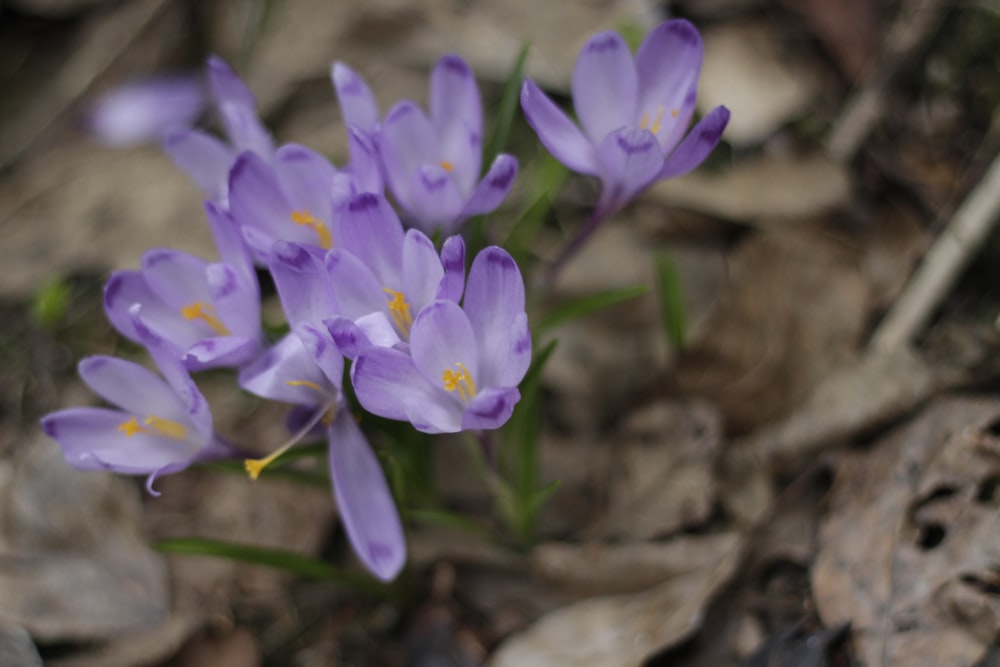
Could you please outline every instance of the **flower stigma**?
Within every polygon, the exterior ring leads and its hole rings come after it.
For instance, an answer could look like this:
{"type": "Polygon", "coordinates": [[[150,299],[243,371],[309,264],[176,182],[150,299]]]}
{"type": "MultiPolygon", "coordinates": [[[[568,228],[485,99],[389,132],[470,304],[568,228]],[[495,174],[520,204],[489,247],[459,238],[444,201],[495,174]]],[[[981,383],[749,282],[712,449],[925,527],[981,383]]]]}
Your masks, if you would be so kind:
{"type": "MultiPolygon", "coordinates": [[[[665,111],[665,109],[662,105],[658,107],[657,113],[653,121],[652,126],[650,126],[650,115],[648,112],[643,114],[639,126],[642,129],[647,129],[654,134],[658,134],[662,128],[662,122],[665,111]]],[[[680,111],[674,108],[671,112],[671,117],[677,117],[680,111]]]]}
{"type": "Polygon", "coordinates": [[[296,225],[310,227],[316,234],[318,238],[320,247],[327,251],[333,247],[333,241],[331,232],[322,221],[316,218],[307,210],[299,210],[290,212],[292,222],[296,225]]]}
{"type": "MultiPolygon", "coordinates": [[[[336,404],[332,403],[322,405],[308,422],[284,444],[269,455],[261,458],[244,460],[244,468],[252,480],[258,479],[262,471],[302,439],[321,421],[327,427],[334,422],[336,415],[336,404]]],[[[286,384],[298,387],[295,383],[320,389],[316,384],[308,381],[287,381],[286,384]]]]}
{"type": "Polygon", "coordinates": [[[465,402],[476,396],[477,392],[476,385],[471,375],[465,365],[459,362],[454,365],[460,370],[457,372],[451,369],[444,369],[442,376],[442,380],[446,391],[453,392],[457,391],[460,398],[465,402]]]}
{"type": "Polygon", "coordinates": [[[386,287],[382,289],[388,294],[392,296],[391,300],[386,303],[393,321],[404,337],[408,337],[413,321],[410,304],[406,302],[404,294],[386,287]]]}
{"type": "Polygon", "coordinates": [[[196,301],[181,308],[181,313],[184,318],[190,321],[197,320],[201,320],[205,323],[216,333],[221,336],[228,336],[232,334],[219,318],[213,306],[204,302],[196,301]]]}
{"type": "Polygon", "coordinates": [[[135,415],[118,425],[118,431],[123,433],[128,437],[132,437],[139,433],[150,435],[160,435],[179,440],[187,439],[187,430],[183,425],[171,420],[161,418],[150,414],[141,425],[135,415]]]}
{"type": "Polygon", "coordinates": [[[454,166],[452,162],[445,160],[440,160],[439,164],[447,173],[452,173],[454,169],[454,166]]]}

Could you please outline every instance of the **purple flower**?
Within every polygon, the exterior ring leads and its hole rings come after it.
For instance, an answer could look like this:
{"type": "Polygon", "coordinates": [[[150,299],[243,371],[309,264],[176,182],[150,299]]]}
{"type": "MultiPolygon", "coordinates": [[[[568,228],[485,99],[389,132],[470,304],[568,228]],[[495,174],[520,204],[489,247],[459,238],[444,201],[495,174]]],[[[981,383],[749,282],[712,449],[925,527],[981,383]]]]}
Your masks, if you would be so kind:
{"type": "Polygon", "coordinates": [[[221,58],[213,55],[207,62],[208,81],[214,104],[221,120],[229,143],[227,144],[204,132],[193,129],[178,130],[168,133],[164,140],[164,148],[180,168],[187,172],[203,192],[213,200],[225,204],[228,200],[227,181],[229,169],[242,151],[252,151],[265,161],[270,161],[274,153],[273,139],[258,117],[256,102],[250,90],[221,58]]]}
{"type": "Polygon", "coordinates": [[[507,252],[497,247],[488,247],[477,255],[470,270],[462,308],[453,300],[437,299],[421,309],[413,322],[409,338],[409,353],[394,348],[372,347],[362,351],[355,361],[350,375],[360,404],[372,413],[391,419],[410,421],[418,430],[431,433],[500,428],[509,418],[520,396],[517,386],[526,372],[531,359],[531,339],[524,307],[524,284],[516,263],[507,252]]]}
{"type": "Polygon", "coordinates": [[[195,76],[152,77],[119,87],[104,94],[91,106],[86,120],[87,126],[97,139],[108,145],[119,147],[161,140],[167,131],[190,126],[205,107],[206,95],[200,78],[195,76]]]}
{"type": "Polygon", "coordinates": [[[521,89],[521,104],[528,121],[546,148],[569,169],[602,179],[602,193],[594,218],[606,219],[654,181],[683,175],[700,165],[718,143],[729,118],[729,110],[720,106],[712,110],[684,137],[693,113],[703,54],[701,38],[690,22],[679,19],[662,23],[645,37],[634,59],[623,39],[615,32],[603,32],[589,39],[578,57],[572,77],[573,103],[583,131],[528,78],[521,89]]]}
{"type": "Polygon", "coordinates": [[[246,461],[248,471],[255,479],[265,466],[318,425],[324,429],[329,443],[329,464],[335,499],[350,542],[363,564],[376,576],[385,582],[394,578],[405,563],[406,549],[402,526],[391,494],[378,461],[350,413],[344,407],[340,387],[344,360],[323,332],[307,324],[300,324],[266,354],[240,372],[240,386],[254,394],[308,408],[314,416],[292,440],[269,456],[246,461]]]}
{"type": "Polygon", "coordinates": [[[163,378],[137,364],[113,357],[99,356],[84,358],[79,365],[79,373],[86,384],[96,393],[120,409],[86,407],[63,410],[45,416],[41,422],[43,430],[60,444],[68,464],[80,470],[109,470],[126,474],[148,475],[147,489],[158,496],[151,486],[160,475],[180,471],[195,462],[236,456],[238,452],[214,433],[212,417],[206,401],[179,360],[179,351],[144,325],[141,308],[137,306],[130,312],[139,341],[147,347],[163,378]]]}
{"type": "Polygon", "coordinates": [[[377,136],[378,149],[387,184],[399,204],[418,227],[429,233],[438,229],[451,234],[466,218],[491,212],[500,205],[513,185],[518,169],[516,158],[505,154],[499,155],[481,180],[483,118],[480,95],[473,75],[467,64],[459,56],[447,55],[439,61],[432,72],[430,86],[430,118],[411,101],[400,102],[389,111],[381,125],[377,124],[378,110],[369,88],[353,70],[339,63],[334,64],[333,79],[346,123],[377,136]]]}
{"type": "Polygon", "coordinates": [[[186,367],[192,371],[214,367],[242,365],[260,353],[264,341],[260,323],[260,298],[258,285],[249,257],[230,219],[210,202],[206,207],[225,262],[211,263],[189,254],[170,249],[153,249],[144,254],[139,271],[128,270],[113,273],[104,290],[104,307],[109,320],[120,333],[131,340],[142,343],[142,334],[130,312],[135,303],[142,306],[143,326],[176,347],[186,367]]]}

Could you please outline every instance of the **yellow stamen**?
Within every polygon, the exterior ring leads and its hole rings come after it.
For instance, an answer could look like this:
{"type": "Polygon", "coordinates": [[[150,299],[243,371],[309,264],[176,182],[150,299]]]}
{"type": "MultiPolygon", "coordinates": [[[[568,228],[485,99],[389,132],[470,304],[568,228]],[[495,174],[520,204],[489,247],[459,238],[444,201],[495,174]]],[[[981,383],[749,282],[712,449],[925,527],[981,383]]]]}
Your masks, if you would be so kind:
{"type": "MultiPolygon", "coordinates": [[[[321,407],[309,422],[287,442],[268,456],[256,459],[244,459],[245,469],[252,480],[258,479],[262,471],[292,447],[321,421],[324,425],[328,426],[332,424],[336,416],[336,408],[332,404],[321,407]]],[[[316,386],[315,384],[307,381],[298,381],[302,384],[316,386]]],[[[287,384],[291,384],[297,381],[291,381],[287,384]]]]}
{"type": "Polygon", "coordinates": [[[189,321],[199,319],[206,323],[211,329],[221,336],[229,336],[231,333],[224,323],[219,319],[213,306],[202,302],[194,302],[181,308],[181,314],[189,321]]]}
{"type": "Polygon", "coordinates": [[[393,321],[404,337],[408,337],[413,321],[410,304],[406,302],[404,294],[386,287],[382,289],[393,298],[387,303],[393,321]]]}
{"type": "MultiPolygon", "coordinates": [[[[650,115],[647,111],[641,118],[639,126],[642,129],[647,129],[654,134],[658,134],[662,128],[662,122],[665,111],[664,107],[660,106],[651,126],[650,125],[650,115]]],[[[679,114],[679,110],[673,109],[670,114],[675,118],[679,114]]]]}
{"type": "Polygon", "coordinates": [[[321,392],[325,393],[325,390],[319,385],[311,381],[305,380],[287,380],[286,384],[293,387],[304,386],[315,390],[321,392]]]}
{"type": "Polygon", "coordinates": [[[444,369],[442,376],[445,390],[451,392],[457,391],[459,396],[463,401],[467,401],[476,396],[477,392],[476,384],[468,370],[460,361],[455,365],[459,369],[458,373],[451,369],[444,369]]]}
{"type": "Polygon", "coordinates": [[[128,438],[140,433],[150,435],[162,435],[173,439],[182,440],[187,437],[187,430],[183,425],[171,420],[164,419],[150,414],[141,425],[137,418],[133,416],[118,426],[118,431],[124,433],[128,438]]]}
{"type": "Polygon", "coordinates": [[[454,165],[450,161],[443,160],[438,163],[444,170],[450,173],[454,171],[454,165]]]}
{"type": "Polygon", "coordinates": [[[679,109],[675,108],[671,110],[671,116],[676,119],[679,115],[679,109]]]}
{"type": "Polygon", "coordinates": [[[291,220],[295,225],[311,227],[318,237],[320,247],[327,250],[331,249],[333,245],[333,241],[331,232],[322,221],[316,218],[307,210],[301,210],[291,212],[291,220]]]}

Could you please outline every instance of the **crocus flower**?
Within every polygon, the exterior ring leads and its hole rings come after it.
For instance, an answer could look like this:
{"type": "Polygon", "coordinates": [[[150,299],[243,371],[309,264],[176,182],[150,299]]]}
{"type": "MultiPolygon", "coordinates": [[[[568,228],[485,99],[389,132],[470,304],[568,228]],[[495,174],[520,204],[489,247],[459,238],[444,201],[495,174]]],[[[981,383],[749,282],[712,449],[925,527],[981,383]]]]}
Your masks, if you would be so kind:
{"type": "Polygon", "coordinates": [[[614,32],[603,32],[591,38],[583,48],[575,64],[572,80],[573,102],[582,130],[529,79],[524,82],[520,98],[526,118],[545,147],[570,170],[600,178],[603,191],[592,221],[608,218],[654,181],[683,175],[701,164],[717,144],[728,121],[730,112],[722,106],[713,109],[685,136],[695,108],[697,85],[703,57],[702,41],[696,29],[689,22],[679,19],[662,23],[645,37],[634,59],[622,37],[614,32]]]}
{"type": "Polygon", "coordinates": [[[205,399],[180,361],[178,351],[143,324],[141,307],[135,306],[131,313],[139,341],[145,345],[163,377],[135,363],[109,356],[94,356],[83,359],[79,365],[80,376],[91,389],[118,409],[88,407],[67,409],[46,415],[41,422],[43,430],[60,444],[68,464],[80,470],[109,470],[125,474],[148,475],[147,489],[158,496],[151,486],[160,475],[179,471],[196,462],[237,456],[235,449],[214,433],[212,417],[205,399]]]}
{"type": "Polygon", "coordinates": [[[206,105],[206,94],[202,81],[197,76],[174,76],[149,78],[127,84],[105,93],[92,104],[86,118],[87,127],[98,140],[110,146],[120,147],[160,141],[168,131],[190,127],[206,105]]]}
{"type": "Polygon", "coordinates": [[[497,247],[488,247],[478,254],[470,269],[462,308],[452,300],[438,299],[425,306],[415,318],[410,332],[408,353],[395,348],[371,347],[360,353],[352,367],[351,378],[359,403],[370,412],[391,419],[410,421],[420,431],[431,433],[494,429],[508,421],[520,396],[517,386],[528,369],[531,356],[531,339],[524,307],[524,284],[516,263],[507,252],[497,247]]]}
{"type": "Polygon", "coordinates": [[[288,444],[266,457],[246,461],[248,471],[255,479],[265,466],[318,425],[325,431],[329,445],[329,466],[335,499],[349,539],[360,560],[374,575],[384,581],[394,579],[405,562],[406,548],[401,523],[381,467],[360,429],[344,406],[340,386],[343,370],[343,359],[325,333],[306,324],[300,324],[266,354],[240,372],[240,384],[243,388],[265,398],[286,402],[309,409],[314,416],[288,444]]]}
{"type": "Polygon", "coordinates": [[[378,117],[377,106],[368,87],[358,75],[340,63],[334,64],[333,77],[345,122],[376,135],[380,158],[387,185],[412,222],[428,234],[439,229],[451,234],[469,217],[492,212],[501,204],[512,186],[518,170],[517,159],[505,154],[497,156],[486,175],[481,179],[483,121],[480,95],[473,74],[465,61],[455,55],[447,55],[438,62],[432,72],[430,86],[430,118],[414,102],[402,101],[389,111],[380,126],[375,122],[378,117]]]}
{"type": "Polygon", "coordinates": [[[141,333],[130,314],[134,304],[142,305],[144,326],[168,341],[180,351],[183,362],[190,371],[223,366],[240,366],[262,352],[264,341],[260,320],[260,294],[255,274],[248,254],[230,218],[213,204],[207,203],[206,209],[225,261],[212,263],[180,251],[169,249],[153,249],[143,255],[140,269],[114,272],[104,288],[104,307],[109,320],[120,333],[131,340],[142,343],[141,333]]]}

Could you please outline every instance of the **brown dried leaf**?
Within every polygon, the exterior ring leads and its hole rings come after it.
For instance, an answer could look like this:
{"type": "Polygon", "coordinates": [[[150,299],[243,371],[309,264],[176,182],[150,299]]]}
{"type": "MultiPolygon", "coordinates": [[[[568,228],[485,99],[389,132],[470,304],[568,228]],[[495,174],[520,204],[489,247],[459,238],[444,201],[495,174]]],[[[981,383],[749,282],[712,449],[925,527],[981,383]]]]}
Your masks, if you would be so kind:
{"type": "Polygon", "coordinates": [[[850,455],[842,461],[833,490],[829,516],[821,528],[821,549],[811,574],[818,609],[826,624],[851,621],[858,653],[863,665],[926,667],[970,665],[983,655],[1000,629],[1000,597],[998,591],[1000,552],[997,487],[1000,476],[1000,442],[992,431],[1000,417],[1000,402],[995,399],[945,399],[931,405],[922,416],[875,446],[871,451],[850,455]]]}

